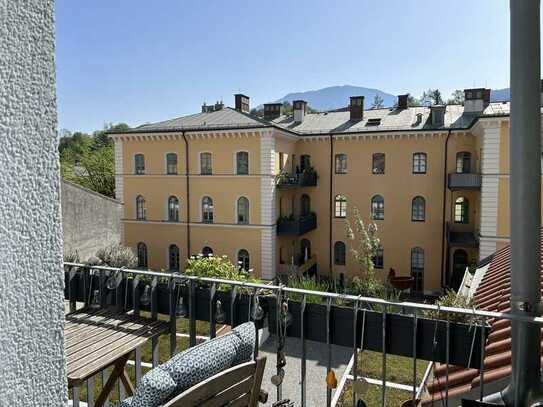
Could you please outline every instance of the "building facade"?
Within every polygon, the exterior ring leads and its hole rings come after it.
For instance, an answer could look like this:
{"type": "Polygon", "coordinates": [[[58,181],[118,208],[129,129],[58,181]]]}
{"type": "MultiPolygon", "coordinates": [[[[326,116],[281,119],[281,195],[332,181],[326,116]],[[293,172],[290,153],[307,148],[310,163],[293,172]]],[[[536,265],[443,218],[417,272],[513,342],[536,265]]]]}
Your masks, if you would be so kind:
{"type": "Polygon", "coordinates": [[[347,108],[329,112],[308,113],[306,101],[294,101],[292,115],[283,115],[279,103],[265,104],[263,118],[250,115],[248,96],[235,95],[235,108],[203,105],[201,113],[159,123],[143,125],[124,133],[111,134],[115,144],[117,199],[124,202],[123,241],[137,252],[142,267],[182,269],[186,258],[196,253],[225,255],[266,280],[281,274],[315,273],[336,278],[361,275],[351,251],[358,243],[347,238],[346,221],[352,221],[355,207],[366,221],[374,220],[382,246],[374,260],[378,272],[384,279],[392,267],[399,276],[414,276],[416,292],[438,293],[446,286],[458,286],[466,267],[493,252],[508,241],[508,103],[490,103],[490,90],[467,88],[465,105],[409,107],[407,95],[400,95],[394,108],[364,110],[364,97],[352,96],[347,108]]]}

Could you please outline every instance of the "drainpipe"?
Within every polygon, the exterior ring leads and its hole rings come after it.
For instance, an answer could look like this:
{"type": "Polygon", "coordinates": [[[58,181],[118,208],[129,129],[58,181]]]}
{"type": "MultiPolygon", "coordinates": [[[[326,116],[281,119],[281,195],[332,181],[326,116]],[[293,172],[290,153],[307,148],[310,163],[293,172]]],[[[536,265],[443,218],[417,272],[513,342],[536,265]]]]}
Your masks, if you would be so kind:
{"type": "Polygon", "coordinates": [[[190,257],[191,253],[190,225],[190,188],[189,165],[189,146],[187,138],[185,133],[183,130],[182,135],[185,145],[185,166],[186,188],[186,201],[187,233],[187,257],[190,257]]]}
{"type": "Polygon", "coordinates": [[[330,214],[329,221],[329,269],[330,279],[333,280],[333,269],[332,252],[333,226],[333,211],[334,207],[333,192],[333,178],[334,156],[334,143],[333,136],[331,133],[329,137],[330,141],[330,172],[329,177],[330,181],[329,192],[330,214]]]}
{"type": "MultiPolygon", "coordinates": [[[[540,316],[540,276],[541,266],[540,248],[541,204],[541,166],[540,57],[540,0],[510,0],[510,69],[511,101],[510,124],[510,183],[511,255],[511,312],[519,315],[540,316]]],[[[502,393],[503,400],[507,406],[528,406],[541,399],[540,377],[541,337],[539,324],[531,324],[512,320],[511,346],[512,350],[512,371],[510,384],[502,393]]]]}
{"type": "Polygon", "coordinates": [[[448,272],[449,258],[449,254],[448,243],[447,246],[447,256],[445,259],[445,244],[447,224],[446,217],[446,196],[448,177],[447,169],[448,163],[448,147],[449,139],[451,135],[452,129],[449,129],[445,142],[444,155],[444,173],[443,194],[443,198],[442,217],[443,221],[442,236],[441,259],[441,288],[443,289],[445,285],[444,273],[448,272]]]}

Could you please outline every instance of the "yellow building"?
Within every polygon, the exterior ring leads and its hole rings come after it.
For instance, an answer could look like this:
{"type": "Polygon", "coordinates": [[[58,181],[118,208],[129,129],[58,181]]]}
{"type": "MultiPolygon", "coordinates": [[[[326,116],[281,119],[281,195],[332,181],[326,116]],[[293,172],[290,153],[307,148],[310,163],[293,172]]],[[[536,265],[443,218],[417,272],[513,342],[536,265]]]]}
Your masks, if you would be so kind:
{"type": "Polygon", "coordinates": [[[306,101],[294,101],[292,116],[282,115],[280,103],[264,104],[264,118],[249,114],[249,97],[235,94],[235,108],[203,105],[201,113],[138,127],[124,133],[110,134],[115,142],[116,195],[124,204],[123,242],[137,251],[141,265],[154,268],[182,269],[186,256],[199,253],[226,255],[265,279],[272,279],[280,273],[316,273],[337,278],[361,274],[350,251],[357,243],[346,238],[345,219],[352,220],[353,208],[357,207],[365,218],[376,222],[382,247],[375,261],[378,273],[385,277],[391,267],[398,275],[415,277],[415,290],[428,294],[440,292],[443,286],[458,286],[466,266],[492,253],[509,240],[508,200],[508,103],[490,103],[490,91],[485,89],[467,89],[465,105],[409,107],[407,95],[400,95],[394,108],[365,110],[363,97],[351,96],[347,109],[309,114],[306,101]]]}

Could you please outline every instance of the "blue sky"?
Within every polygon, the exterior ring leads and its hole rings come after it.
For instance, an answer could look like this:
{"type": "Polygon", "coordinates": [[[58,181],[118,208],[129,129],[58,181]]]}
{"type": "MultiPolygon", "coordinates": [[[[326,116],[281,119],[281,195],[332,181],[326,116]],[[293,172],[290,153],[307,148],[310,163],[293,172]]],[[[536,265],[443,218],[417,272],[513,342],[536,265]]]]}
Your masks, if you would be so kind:
{"type": "Polygon", "coordinates": [[[347,84],[376,88],[394,94],[409,92],[417,96],[428,87],[439,88],[447,97],[453,89],[477,86],[500,88],[509,86],[509,27],[508,0],[368,0],[224,1],[212,0],[200,1],[96,0],[90,1],[56,0],[59,128],[88,131],[102,128],[105,122],[126,122],[132,126],[198,112],[203,101],[212,102],[221,99],[232,106],[234,93],[241,92],[250,96],[252,106],[277,99],[290,92],[347,84]]]}

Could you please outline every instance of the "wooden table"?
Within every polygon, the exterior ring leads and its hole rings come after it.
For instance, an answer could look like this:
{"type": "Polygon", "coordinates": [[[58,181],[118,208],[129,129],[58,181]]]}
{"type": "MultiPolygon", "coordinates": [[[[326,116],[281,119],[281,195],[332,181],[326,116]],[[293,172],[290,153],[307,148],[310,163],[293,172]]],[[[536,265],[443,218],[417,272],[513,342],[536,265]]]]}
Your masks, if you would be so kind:
{"type": "Polygon", "coordinates": [[[121,380],[127,392],[132,396],[134,388],[125,370],[125,365],[129,358],[130,353],[150,339],[168,331],[170,324],[166,321],[161,321],[128,314],[102,310],[95,312],[85,310],[66,315],[66,323],[64,328],[68,383],[68,387],[79,387],[86,380],[107,367],[113,366],[113,370],[107,382],[103,385],[102,389],[95,402],[95,407],[102,407],[109,395],[117,379],[121,380]]]}

